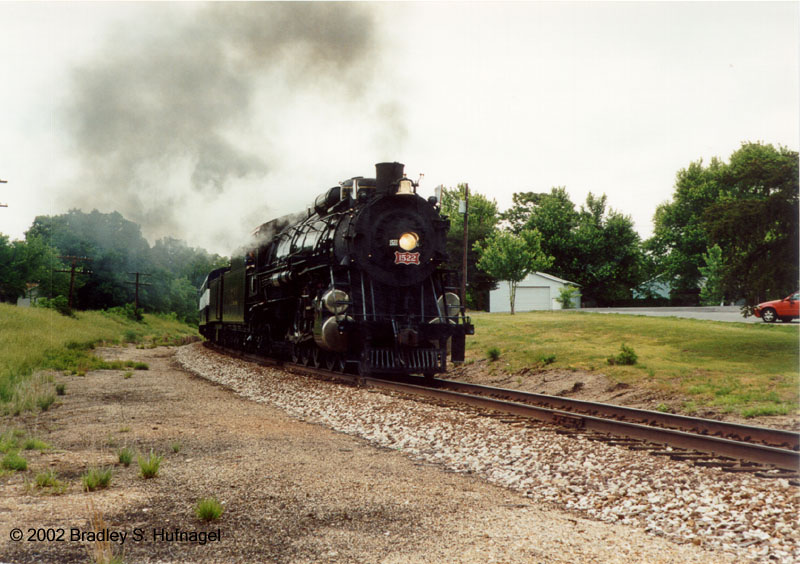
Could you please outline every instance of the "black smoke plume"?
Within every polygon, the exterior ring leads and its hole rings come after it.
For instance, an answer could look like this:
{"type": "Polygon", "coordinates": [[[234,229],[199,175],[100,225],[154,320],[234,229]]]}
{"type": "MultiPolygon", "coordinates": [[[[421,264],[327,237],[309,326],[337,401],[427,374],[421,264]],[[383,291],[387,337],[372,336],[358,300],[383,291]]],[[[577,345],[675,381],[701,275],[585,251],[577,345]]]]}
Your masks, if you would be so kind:
{"type": "MultiPolygon", "coordinates": [[[[179,235],[187,213],[191,213],[191,200],[213,206],[234,181],[265,177],[279,165],[274,160],[269,132],[252,132],[252,115],[265,109],[254,107],[256,95],[273,84],[277,92],[310,92],[325,88],[345,90],[343,98],[355,100],[358,89],[348,86],[367,82],[375,53],[374,25],[368,5],[351,3],[259,2],[174,5],[154,5],[152,27],[122,30],[111,37],[97,58],[74,70],[66,111],[66,123],[81,170],[79,186],[71,186],[63,198],[65,205],[120,211],[125,217],[139,223],[147,236],[179,235]]],[[[268,110],[278,117],[281,109],[279,104],[268,110]]],[[[250,208],[249,213],[263,222],[263,214],[256,214],[250,208]]]]}

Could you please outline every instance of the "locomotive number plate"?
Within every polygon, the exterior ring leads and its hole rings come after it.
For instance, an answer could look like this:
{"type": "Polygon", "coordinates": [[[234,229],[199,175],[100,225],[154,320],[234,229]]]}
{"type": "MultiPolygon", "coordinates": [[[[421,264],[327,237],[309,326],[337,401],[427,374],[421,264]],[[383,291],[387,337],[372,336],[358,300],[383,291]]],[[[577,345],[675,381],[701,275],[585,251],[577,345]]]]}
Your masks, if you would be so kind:
{"type": "Polygon", "coordinates": [[[413,264],[420,265],[420,252],[402,252],[396,251],[394,263],[397,264],[404,264],[409,265],[413,264]]]}

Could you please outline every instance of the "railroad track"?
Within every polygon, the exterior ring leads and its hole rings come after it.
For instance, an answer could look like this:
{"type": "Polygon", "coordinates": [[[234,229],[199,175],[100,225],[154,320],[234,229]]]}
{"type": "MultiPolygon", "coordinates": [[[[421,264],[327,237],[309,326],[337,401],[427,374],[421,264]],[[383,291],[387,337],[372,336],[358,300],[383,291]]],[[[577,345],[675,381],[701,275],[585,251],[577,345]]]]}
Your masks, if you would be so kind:
{"type": "Polygon", "coordinates": [[[358,385],[402,393],[446,403],[471,406],[523,422],[533,420],[557,426],[564,432],[673,458],[704,466],[718,467],[730,472],[750,472],[765,478],[785,478],[795,485],[800,485],[800,434],[790,431],[737,424],[552,396],[484,386],[448,380],[411,377],[389,379],[334,372],[313,367],[284,363],[268,358],[219,347],[212,348],[261,364],[279,366],[296,373],[318,377],[340,379],[358,385]]]}

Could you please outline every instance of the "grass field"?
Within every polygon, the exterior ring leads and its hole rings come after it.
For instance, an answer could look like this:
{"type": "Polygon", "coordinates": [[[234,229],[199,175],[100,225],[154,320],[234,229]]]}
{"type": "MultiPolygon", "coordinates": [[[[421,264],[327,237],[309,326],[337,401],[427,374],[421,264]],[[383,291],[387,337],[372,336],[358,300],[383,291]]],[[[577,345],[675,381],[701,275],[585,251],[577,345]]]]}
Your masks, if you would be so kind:
{"type": "MultiPolygon", "coordinates": [[[[102,343],[123,343],[177,344],[197,336],[197,330],[169,316],[145,315],[143,322],[135,322],[122,315],[96,311],[78,312],[75,317],[66,317],[50,309],[36,308],[22,308],[0,303],[0,413],[15,413],[35,409],[46,409],[54,401],[55,389],[52,375],[34,375],[40,368],[81,374],[90,369],[127,367],[122,363],[105,363],[91,353],[93,346],[102,343]]],[[[145,368],[131,365],[130,368],[145,368]]]]}
{"type": "Polygon", "coordinates": [[[518,313],[514,315],[477,313],[471,315],[476,328],[474,337],[467,338],[467,360],[486,357],[489,348],[500,348],[499,367],[512,374],[526,368],[582,370],[604,373],[614,381],[649,388],[684,398],[683,412],[690,413],[701,407],[708,406],[745,416],[797,413],[798,407],[800,356],[797,325],[728,323],[686,319],[588,313],[576,311],[518,313]],[[634,366],[610,365],[606,359],[619,354],[622,343],[632,347],[639,359],[634,366]]]}

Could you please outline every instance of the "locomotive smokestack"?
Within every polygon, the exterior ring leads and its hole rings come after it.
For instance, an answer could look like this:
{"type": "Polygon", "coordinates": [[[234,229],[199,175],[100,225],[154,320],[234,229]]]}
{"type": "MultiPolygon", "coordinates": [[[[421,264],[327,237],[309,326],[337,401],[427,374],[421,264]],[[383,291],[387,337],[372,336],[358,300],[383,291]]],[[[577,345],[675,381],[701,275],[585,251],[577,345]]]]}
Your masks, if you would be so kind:
{"type": "Polygon", "coordinates": [[[396,185],[393,189],[391,185],[396,183],[403,178],[404,164],[395,162],[389,163],[378,163],[375,165],[376,169],[376,195],[379,195],[396,192],[396,185]]]}

